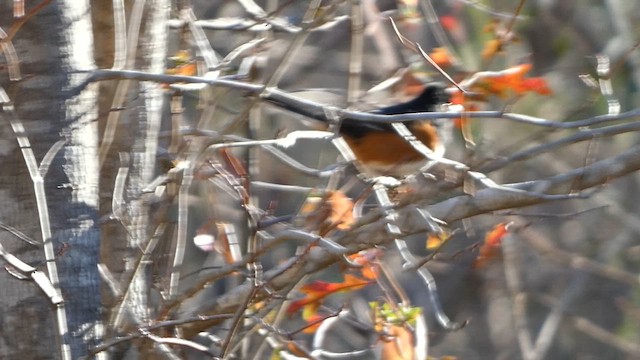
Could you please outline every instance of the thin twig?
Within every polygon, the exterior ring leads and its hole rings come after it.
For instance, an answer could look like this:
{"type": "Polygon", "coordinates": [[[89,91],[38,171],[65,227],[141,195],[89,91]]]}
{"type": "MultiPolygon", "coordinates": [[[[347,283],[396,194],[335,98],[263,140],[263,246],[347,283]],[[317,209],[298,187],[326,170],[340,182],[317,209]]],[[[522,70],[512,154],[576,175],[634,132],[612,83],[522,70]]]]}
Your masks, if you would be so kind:
{"type": "Polygon", "coordinates": [[[513,234],[508,234],[502,238],[502,249],[504,261],[504,268],[506,283],[511,298],[512,306],[511,308],[520,349],[523,359],[531,359],[533,351],[533,338],[530,331],[527,319],[526,304],[526,298],[522,288],[522,282],[520,278],[520,265],[521,263],[515,239],[513,234]]]}
{"type": "MultiPolygon", "coordinates": [[[[59,275],[55,259],[56,255],[52,239],[51,225],[48,208],[48,204],[44,184],[44,179],[39,170],[39,166],[22,122],[16,114],[14,106],[10,103],[2,103],[2,107],[3,111],[0,115],[6,118],[9,122],[14,133],[33,184],[34,192],[43,242],[43,248],[48,272],[49,280],[62,300],[59,285],[59,275]]],[[[55,308],[57,326],[60,334],[67,334],[68,330],[66,310],[64,301],[60,301],[55,308]]],[[[71,359],[71,354],[70,346],[68,337],[61,337],[60,355],[64,359],[71,359]]],[[[0,88],[1,98],[8,99],[8,96],[3,88],[0,88]]]]}
{"type": "Polygon", "coordinates": [[[201,153],[201,146],[198,141],[194,141],[189,145],[189,149],[187,155],[186,166],[183,172],[182,180],[179,188],[178,201],[178,224],[176,232],[176,236],[172,266],[169,283],[168,291],[167,295],[169,299],[175,298],[178,294],[181,267],[183,263],[187,239],[189,208],[189,199],[191,195],[191,187],[194,177],[194,171],[197,165],[198,159],[201,153]]]}
{"type": "MultiPolygon", "coordinates": [[[[133,68],[134,66],[137,53],[138,41],[144,8],[146,0],[135,0],[129,19],[129,27],[127,37],[126,59],[123,66],[126,68],[133,68]]],[[[122,111],[110,111],[104,131],[103,138],[99,148],[99,169],[101,169],[105,162],[116,135],[117,127],[122,111]]],[[[131,81],[125,80],[118,83],[113,99],[111,109],[120,109],[123,107],[131,85],[131,81]]],[[[87,83],[82,83],[78,86],[80,90],[85,87],[87,83]]]]}
{"type": "Polygon", "coordinates": [[[620,335],[607,330],[584,318],[578,317],[572,320],[572,322],[576,329],[586,334],[594,339],[623,351],[625,353],[631,358],[636,358],[640,357],[640,346],[638,343],[625,340],[620,335]]]}
{"type": "MultiPolygon", "coordinates": [[[[469,118],[480,118],[492,121],[501,119],[529,125],[555,129],[576,129],[611,122],[626,120],[640,116],[640,109],[635,109],[615,115],[604,114],[574,121],[556,121],[527,115],[500,111],[429,112],[423,113],[412,113],[392,115],[382,115],[365,112],[341,110],[331,106],[299,98],[284,91],[276,88],[269,88],[266,92],[260,95],[263,100],[290,111],[322,121],[329,122],[327,111],[334,111],[336,116],[349,118],[357,121],[382,123],[407,122],[423,119],[448,119],[452,121],[463,116],[469,118]]],[[[123,71],[103,70],[92,71],[84,82],[67,95],[72,95],[90,83],[97,81],[123,78],[164,83],[200,83],[237,89],[255,95],[260,94],[265,86],[235,81],[230,78],[208,79],[203,77],[159,74],[152,74],[147,72],[122,70],[123,71]]]]}
{"type": "Polygon", "coordinates": [[[9,225],[2,223],[0,223],[0,229],[6,230],[7,231],[12,234],[19,239],[29,244],[36,246],[41,246],[42,244],[38,241],[30,237],[24,233],[17,229],[9,225]]]}
{"type": "MultiPolygon", "coordinates": [[[[599,185],[640,169],[640,146],[633,148],[622,154],[608,159],[599,161],[587,167],[577,169],[545,179],[536,180],[507,186],[524,189],[540,188],[553,193],[561,192],[567,184],[579,190],[599,185]],[[583,180],[577,186],[573,183],[577,176],[583,180]]],[[[503,191],[489,188],[478,190],[473,197],[466,195],[454,197],[425,208],[432,216],[448,223],[475,215],[492,212],[500,209],[520,207],[547,202],[547,199],[532,196],[526,193],[505,197],[503,191]]],[[[288,286],[305,274],[313,273],[342,260],[342,258],[323,249],[317,249],[312,257],[307,257],[303,263],[300,256],[296,256],[264,274],[270,288],[277,290],[288,286]]],[[[385,230],[388,220],[383,212],[374,210],[369,212],[356,222],[350,232],[335,236],[334,240],[341,244],[349,244],[350,252],[387,243],[391,240],[385,230]]],[[[183,309],[188,314],[194,311],[203,314],[212,314],[233,311],[237,308],[237,298],[247,296],[250,289],[246,283],[235,288],[203,305],[196,310],[183,309]]],[[[204,323],[199,326],[192,326],[185,330],[185,334],[192,335],[205,328],[209,327],[211,323],[204,323]]],[[[433,285],[433,280],[428,274],[418,273],[425,278],[427,284],[433,285]]],[[[412,205],[421,202],[421,194],[414,194],[412,205]]],[[[405,208],[399,208],[399,219],[403,218],[405,208]]],[[[195,289],[193,294],[199,293],[203,288],[195,289]]],[[[256,301],[266,295],[257,295],[256,301]]],[[[407,210],[412,209],[406,204],[407,210]]]]}
{"type": "Polygon", "coordinates": [[[67,142],[64,138],[56,142],[47,152],[43,158],[41,162],[39,167],[39,171],[42,177],[46,177],[51,163],[55,157],[66,144],[67,142]]]}
{"type": "Polygon", "coordinates": [[[528,230],[522,232],[522,236],[531,246],[553,262],[565,265],[575,269],[585,271],[594,275],[600,276],[635,287],[640,287],[640,278],[635,274],[622,270],[610,265],[603,264],[585,257],[559,248],[542,236],[532,230],[528,230]]]}
{"type": "MultiPolygon", "coordinates": [[[[202,28],[198,23],[192,8],[188,8],[181,12],[181,17],[185,19],[187,22],[195,43],[199,50],[204,60],[206,68],[209,70],[216,68],[220,63],[220,62],[216,53],[213,49],[207,37],[202,28]]],[[[210,72],[208,76],[212,75],[210,72]]]]}
{"type": "Polygon", "coordinates": [[[24,24],[34,16],[44,9],[48,4],[52,2],[52,0],[43,0],[35,6],[31,8],[27,14],[16,21],[9,30],[6,38],[1,41],[11,41],[24,24]]]}
{"type": "MultiPolygon", "coordinates": [[[[429,271],[425,267],[417,269],[417,272],[424,282],[427,288],[434,313],[438,321],[443,328],[449,331],[454,331],[463,327],[467,322],[457,323],[452,322],[444,312],[440,301],[435,280],[429,271]]],[[[395,216],[395,211],[389,211],[393,206],[385,190],[380,186],[374,187],[376,198],[383,211],[387,213],[386,219],[392,221],[395,216]]],[[[397,237],[394,242],[398,251],[405,262],[405,267],[415,268],[416,259],[408,248],[406,242],[397,237]]],[[[386,225],[391,228],[389,235],[395,237],[399,234],[399,229],[395,230],[396,225],[390,223],[386,225]]]]}
{"type": "Polygon", "coordinates": [[[363,8],[360,0],[350,0],[351,26],[351,40],[349,58],[348,83],[347,96],[347,104],[351,105],[359,98],[361,89],[361,84],[364,37],[364,31],[363,8]]]}
{"type": "Polygon", "coordinates": [[[126,39],[127,35],[126,24],[126,15],[124,3],[124,0],[112,0],[113,8],[114,45],[114,61],[112,67],[115,70],[121,70],[125,68],[127,56],[127,43],[126,39]]]}
{"type": "Polygon", "coordinates": [[[239,330],[241,321],[250,304],[252,303],[255,296],[259,289],[256,285],[254,281],[250,280],[246,282],[248,283],[251,289],[248,294],[240,305],[237,309],[233,319],[232,319],[228,335],[224,338],[223,342],[220,347],[221,348],[220,353],[223,358],[227,357],[229,355],[230,345],[236,334],[239,330]]]}
{"type": "Polygon", "coordinates": [[[426,19],[432,34],[438,43],[439,47],[445,47],[450,55],[451,53],[451,59],[454,67],[460,66],[460,61],[454,50],[454,47],[445,33],[441,23],[440,22],[439,17],[431,1],[419,1],[420,7],[426,19]]]}
{"type": "Polygon", "coordinates": [[[507,157],[501,158],[482,166],[479,171],[483,173],[487,173],[495,171],[513,162],[526,160],[549,151],[565,146],[584,141],[588,141],[594,138],[607,137],[631,132],[640,131],[640,122],[629,123],[609,126],[592,129],[581,130],[575,134],[562,138],[558,140],[542,144],[513,154],[507,157]]]}
{"type": "Polygon", "coordinates": [[[461,92],[466,93],[464,89],[458,85],[456,81],[452,78],[422,49],[420,45],[411,41],[403,35],[400,32],[395,23],[393,19],[390,18],[391,23],[394,30],[400,42],[406,47],[411,50],[420,55],[432,66],[444,77],[453,85],[458,88],[461,92]]]}
{"type": "Polygon", "coordinates": [[[151,262],[150,259],[165,230],[166,230],[167,223],[162,223],[156,228],[154,233],[146,245],[136,262],[134,269],[125,280],[122,281],[122,285],[119,287],[126,289],[126,290],[119,302],[115,307],[111,314],[111,318],[109,322],[109,330],[118,330],[123,325],[126,308],[129,298],[133,295],[132,282],[137,277],[150,266],[151,262]]]}

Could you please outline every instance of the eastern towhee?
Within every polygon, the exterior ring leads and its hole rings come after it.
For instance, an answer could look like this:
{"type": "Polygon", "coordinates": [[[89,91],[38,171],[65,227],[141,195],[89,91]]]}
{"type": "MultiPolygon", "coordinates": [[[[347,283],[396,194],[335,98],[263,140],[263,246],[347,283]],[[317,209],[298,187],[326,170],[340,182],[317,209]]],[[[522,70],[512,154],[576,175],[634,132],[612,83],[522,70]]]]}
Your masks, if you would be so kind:
{"type": "MultiPolygon", "coordinates": [[[[428,160],[402,137],[396,131],[391,123],[376,123],[359,121],[345,117],[341,122],[339,131],[367,174],[375,176],[388,176],[401,177],[414,173],[427,164],[428,160]]],[[[371,114],[390,115],[437,111],[440,106],[449,101],[449,97],[446,93],[443,84],[427,84],[422,93],[410,101],[370,111],[371,114]]],[[[431,120],[415,120],[404,123],[414,137],[433,151],[433,157],[442,157],[445,151],[440,126],[431,120]]]]}
{"type": "MultiPolygon", "coordinates": [[[[414,173],[427,164],[429,160],[396,131],[392,123],[364,121],[342,116],[339,126],[339,132],[361,165],[360,169],[370,176],[386,176],[401,177],[414,173]]],[[[371,114],[388,115],[437,111],[441,106],[449,101],[449,97],[445,91],[445,87],[437,82],[425,86],[421,94],[409,101],[402,103],[369,111],[371,114]]],[[[444,146],[437,119],[420,119],[409,121],[404,123],[415,139],[421,142],[433,152],[432,158],[441,157],[444,153],[444,146]]],[[[312,109],[307,108],[303,105],[294,106],[272,95],[264,99],[281,107],[324,122],[333,121],[327,117],[326,113],[316,108],[312,109]]]]}

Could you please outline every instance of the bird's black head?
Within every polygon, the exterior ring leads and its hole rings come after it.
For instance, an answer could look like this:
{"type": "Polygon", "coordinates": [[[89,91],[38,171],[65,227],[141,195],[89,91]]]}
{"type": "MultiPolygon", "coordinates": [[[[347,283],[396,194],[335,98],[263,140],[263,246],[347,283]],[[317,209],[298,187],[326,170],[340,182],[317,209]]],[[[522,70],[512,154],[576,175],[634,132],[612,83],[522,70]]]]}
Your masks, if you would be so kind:
{"type": "Polygon", "coordinates": [[[411,112],[420,112],[435,111],[436,106],[449,102],[449,95],[445,91],[445,86],[441,83],[432,83],[426,85],[422,93],[418,96],[407,103],[411,109],[411,112]]]}
{"type": "Polygon", "coordinates": [[[449,95],[446,93],[444,84],[440,83],[431,83],[426,85],[422,93],[408,102],[402,103],[384,108],[377,109],[374,113],[389,115],[406,113],[427,112],[435,111],[438,105],[449,102],[449,95]]]}

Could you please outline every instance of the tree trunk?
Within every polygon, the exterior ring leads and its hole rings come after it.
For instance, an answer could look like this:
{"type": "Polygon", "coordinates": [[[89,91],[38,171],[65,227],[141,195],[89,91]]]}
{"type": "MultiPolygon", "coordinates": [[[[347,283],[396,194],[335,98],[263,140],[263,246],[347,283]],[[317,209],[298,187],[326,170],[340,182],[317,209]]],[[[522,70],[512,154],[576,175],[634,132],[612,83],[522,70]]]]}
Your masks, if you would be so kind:
{"type": "MultiPolygon", "coordinates": [[[[100,294],[97,266],[99,246],[98,213],[98,191],[96,104],[97,95],[93,84],[73,97],[66,97],[68,91],[79,84],[86,75],[80,72],[94,69],[91,24],[87,1],[61,0],[48,4],[23,26],[13,40],[18,56],[23,76],[21,81],[10,83],[4,74],[2,83],[16,109],[15,121],[22,121],[25,132],[15,134],[3,122],[0,154],[4,170],[0,176],[0,192],[4,205],[0,211],[2,222],[16,228],[46,245],[35,247],[4,233],[2,243],[7,251],[45,272],[56,287],[58,276],[60,290],[65,306],[54,313],[50,299],[31,282],[21,282],[5,273],[0,277],[2,312],[0,316],[1,339],[0,358],[76,358],[86,353],[87,344],[83,338],[84,330],[89,330],[99,319],[100,294]],[[46,202],[36,203],[37,183],[25,165],[25,155],[33,151],[36,163],[40,163],[49,149],[61,139],[66,143],[55,157],[44,180],[46,202]],[[17,135],[30,139],[31,150],[17,143],[17,135]],[[45,252],[56,261],[46,261],[45,252]],[[60,344],[70,345],[66,352],[60,344]]],[[[3,28],[9,28],[14,20],[10,18],[12,2],[3,2],[0,6],[3,28]]],[[[5,106],[4,118],[12,116],[5,106]]]]}

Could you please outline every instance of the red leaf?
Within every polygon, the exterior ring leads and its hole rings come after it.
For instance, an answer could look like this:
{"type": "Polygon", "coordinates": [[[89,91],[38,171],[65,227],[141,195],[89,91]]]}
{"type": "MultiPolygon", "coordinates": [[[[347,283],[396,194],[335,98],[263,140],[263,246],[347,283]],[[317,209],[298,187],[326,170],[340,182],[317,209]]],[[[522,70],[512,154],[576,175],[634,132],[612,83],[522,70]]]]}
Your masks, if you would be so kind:
{"type": "Polygon", "coordinates": [[[350,290],[356,290],[365,286],[371,283],[371,281],[361,279],[353,275],[348,274],[344,276],[344,281],[340,283],[332,283],[321,281],[315,281],[309,284],[302,286],[300,290],[306,296],[299,300],[292,302],[287,311],[287,312],[291,314],[304,307],[303,319],[307,320],[312,317],[324,298],[332,294],[339,292],[344,292],[350,290]]]}
{"type": "Polygon", "coordinates": [[[499,256],[501,252],[501,242],[504,237],[508,232],[508,224],[500,223],[496,225],[495,224],[494,228],[485,235],[485,239],[483,245],[480,247],[478,256],[474,264],[474,268],[478,268],[482,267],[492,260],[499,256]]]}
{"type": "Polygon", "coordinates": [[[535,92],[541,95],[550,95],[552,92],[548,86],[546,81],[543,78],[537,77],[533,78],[523,79],[522,83],[524,89],[535,92]]]}
{"type": "Polygon", "coordinates": [[[449,15],[444,15],[440,17],[440,23],[441,25],[446,31],[453,32],[459,31],[460,25],[459,21],[453,16],[449,15]]]}

